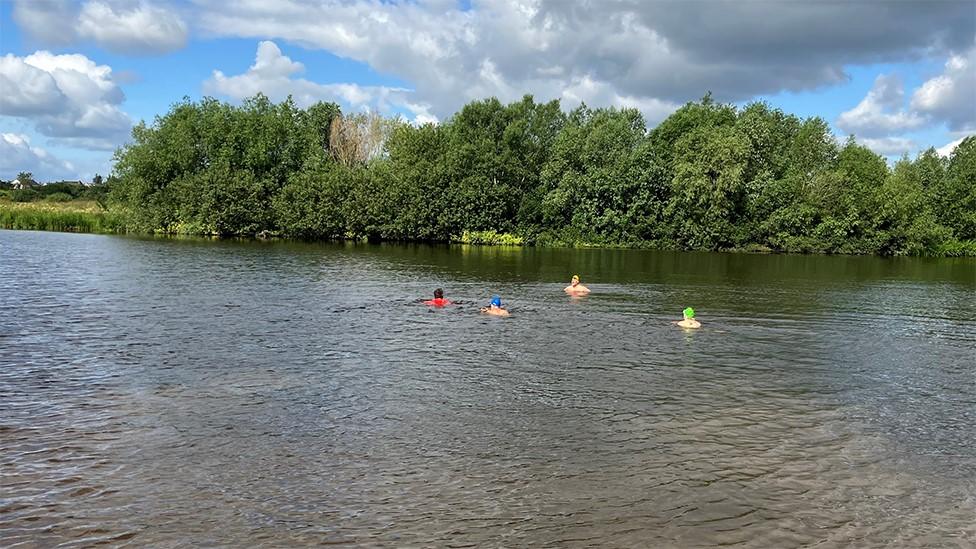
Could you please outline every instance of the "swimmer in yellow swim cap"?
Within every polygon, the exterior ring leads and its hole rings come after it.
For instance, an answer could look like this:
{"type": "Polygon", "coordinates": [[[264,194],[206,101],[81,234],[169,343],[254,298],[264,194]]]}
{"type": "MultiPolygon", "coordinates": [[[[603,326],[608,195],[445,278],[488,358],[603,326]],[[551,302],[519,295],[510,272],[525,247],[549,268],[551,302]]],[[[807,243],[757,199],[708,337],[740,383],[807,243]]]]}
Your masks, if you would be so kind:
{"type": "Polygon", "coordinates": [[[590,289],[580,283],[579,275],[574,275],[571,280],[570,285],[563,289],[567,294],[574,295],[582,295],[590,293],[590,289]]]}

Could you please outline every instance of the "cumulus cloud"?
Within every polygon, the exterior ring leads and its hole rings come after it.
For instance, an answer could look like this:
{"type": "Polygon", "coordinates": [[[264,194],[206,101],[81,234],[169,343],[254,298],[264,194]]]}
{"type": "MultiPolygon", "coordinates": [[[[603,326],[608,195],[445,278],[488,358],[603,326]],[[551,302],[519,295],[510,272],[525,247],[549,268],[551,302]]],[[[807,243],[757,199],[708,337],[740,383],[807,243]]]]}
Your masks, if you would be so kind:
{"type": "Polygon", "coordinates": [[[417,123],[432,122],[438,120],[429,112],[429,106],[410,100],[411,91],[403,88],[376,86],[364,86],[347,83],[321,84],[296,76],[304,71],[304,66],[284,55],[276,44],[270,41],[261,41],[258,46],[254,63],[244,74],[229,76],[218,70],[214,71],[211,78],[204,83],[204,92],[222,95],[239,100],[261,93],[276,101],[280,101],[291,95],[298,106],[305,107],[319,101],[335,101],[357,110],[374,109],[385,113],[408,111],[417,123]]]}
{"type": "Polygon", "coordinates": [[[88,148],[112,149],[126,136],[131,126],[131,120],[119,107],[125,97],[113,80],[110,67],[97,64],[81,54],[55,55],[46,51],[39,51],[25,57],[19,57],[9,53],[0,59],[0,82],[4,91],[0,96],[0,115],[24,118],[33,122],[39,132],[47,136],[72,140],[88,148]]]}
{"type": "Polygon", "coordinates": [[[322,0],[318,2],[245,2],[229,11],[221,0],[196,0],[197,23],[213,35],[285,40],[366,63],[375,70],[403,78],[415,87],[414,100],[434,106],[432,111],[443,118],[470,100],[494,95],[507,102],[529,92],[544,100],[563,97],[564,89],[581,97],[588,87],[609,103],[626,102],[653,113],[664,106],[697,99],[710,89],[718,100],[735,101],[786,90],[801,91],[847,81],[844,65],[897,61],[958,50],[971,43],[976,16],[969,0],[922,3],[897,2],[809,3],[783,2],[638,2],[619,0],[583,3],[554,0],[480,0],[463,10],[457,3],[432,0],[405,2],[322,0]]]}
{"type": "Polygon", "coordinates": [[[186,45],[188,33],[186,24],[175,14],[142,1],[131,9],[117,8],[102,2],[92,1],[83,5],[79,18],[78,31],[80,36],[92,39],[106,49],[120,53],[130,53],[149,54],[166,52],[180,49],[186,45]]]}
{"type": "Polygon", "coordinates": [[[842,113],[837,120],[837,127],[848,133],[870,138],[876,138],[919,128],[927,123],[922,116],[904,110],[904,87],[900,79],[895,75],[878,75],[872,88],[861,102],[852,109],[842,113]]]}
{"type": "Polygon", "coordinates": [[[115,53],[140,55],[159,54],[176,50],[185,46],[188,38],[188,27],[181,17],[175,12],[144,0],[90,0],[80,4],[65,0],[16,0],[13,12],[14,19],[31,37],[47,45],[62,46],[89,39],[102,47],[115,53]]]}
{"type": "Polygon", "coordinates": [[[3,91],[0,95],[0,113],[11,116],[28,116],[58,111],[68,100],[50,73],[28,63],[22,58],[8,54],[0,58],[0,87],[3,91]]]}
{"type": "Polygon", "coordinates": [[[20,171],[32,172],[36,179],[43,181],[70,178],[75,177],[76,171],[71,163],[54,157],[42,148],[31,145],[28,137],[22,134],[2,133],[0,137],[0,177],[13,179],[20,171]]]}
{"type": "Polygon", "coordinates": [[[936,149],[936,151],[940,156],[947,157],[951,156],[956,147],[965,139],[971,136],[966,135],[936,149]]]}
{"type": "Polygon", "coordinates": [[[652,126],[661,121],[681,106],[669,101],[660,100],[655,98],[621,95],[608,83],[586,76],[572,82],[558,97],[565,105],[574,106],[584,103],[593,106],[609,106],[621,108],[634,108],[640,110],[643,114],[647,123],[652,126]]]}
{"type": "Polygon", "coordinates": [[[976,131],[976,46],[964,54],[953,55],[947,61],[942,74],[928,80],[914,92],[912,99],[912,108],[931,116],[935,119],[945,121],[952,131],[976,131]]]}
{"type": "Polygon", "coordinates": [[[49,46],[63,46],[72,43],[76,38],[76,31],[73,23],[76,16],[76,7],[71,0],[48,0],[44,1],[16,0],[13,7],[13,18],[20,28],[29,36],[49,46]]]}
{"type": "MultiPolygon", "coordinates": [[[[855,107],[842,113],[836,121],[838,127],[848,133],[858,135],[866,145],[881,154],[891,155],[904,153],[915,148],[914,142],[902,134],[922,128],[944,123],[955,134],[976,132],[976,46],[961,54],[949,54],[942,73],[926,81],[912,93],[910,104],[906,110],[904,85],[896,75],[879,75],[870,91],[855,107]]],[[[941,147],[944,157],[959,141],[941,147]]]]}
{"type": "Polygon", "coordinates": [[[888,156],[897,156],[905,154],[913,150],[917,149],[917,144],[912,139],[901,137],[883,137],[879,138],[867,138],[859,139],[859,142],[873,151],[881,155],[888,156]]]}

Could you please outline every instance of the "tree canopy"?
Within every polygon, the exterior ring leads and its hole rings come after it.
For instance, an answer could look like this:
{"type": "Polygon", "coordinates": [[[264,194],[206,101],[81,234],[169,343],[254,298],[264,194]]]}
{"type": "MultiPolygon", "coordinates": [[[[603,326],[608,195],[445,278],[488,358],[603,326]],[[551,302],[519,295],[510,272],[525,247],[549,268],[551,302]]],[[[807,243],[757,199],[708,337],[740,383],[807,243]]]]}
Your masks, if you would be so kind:
{"type": "Polygon", "coordinates": [[[323,102],[301,110],[290,99],[276,105],[260,94],[237,107],[211,99],[179,102],[152,123],[135,126],[132,143],[117,151],[111,198],[133,230],[222,235],[272,234],[309,239],[358,238],[376,240],[450,241],[475,233],[510,233],[529,243],[568,245],[611,245],[703,250],[744,249],[827,253],[932,254],[974,253],[976,243],[976,137],[965,138],[948,160],[931,150],[888,166],[886,160],[852,139],[840,145],[822,118],[801,119],[760,102],[737,108],[705,99],[687,104],[650,130],[638,110],[579,106],[566,114],[557,102],[538,103],[530,96],[506,105],[493,98],[469,103],[444,123],[416,125],[371,114],[343,114],[337,105],[323,102]]]}

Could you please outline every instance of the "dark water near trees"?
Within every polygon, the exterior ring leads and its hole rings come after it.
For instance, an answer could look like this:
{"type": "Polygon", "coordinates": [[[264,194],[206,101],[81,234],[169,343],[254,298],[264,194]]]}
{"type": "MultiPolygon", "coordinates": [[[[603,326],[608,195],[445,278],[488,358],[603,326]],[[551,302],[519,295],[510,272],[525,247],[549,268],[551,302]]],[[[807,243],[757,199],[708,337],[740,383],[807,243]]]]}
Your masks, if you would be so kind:
{"type": "Polygon", "coordinates": [[[976,539],[976,269],[975,261],[574,250],[214,242],[0,231],[0,544],[14,546],[90,545],[100,541],[137,546],[289,546],[326,543],[396,546],[512,546],[973,547],[976,539]],[[435,313],[415,301],[438,286],[466,304],[435,313]],[[690,334],[668,324],[688,305],[696,308],[704,328],[690,334]],[[498,292],[514,313],[509,319],[482,317],[476,310],[498,292]],[[595,293],[575,301],[560,291],[575,272],[595,293]]]}

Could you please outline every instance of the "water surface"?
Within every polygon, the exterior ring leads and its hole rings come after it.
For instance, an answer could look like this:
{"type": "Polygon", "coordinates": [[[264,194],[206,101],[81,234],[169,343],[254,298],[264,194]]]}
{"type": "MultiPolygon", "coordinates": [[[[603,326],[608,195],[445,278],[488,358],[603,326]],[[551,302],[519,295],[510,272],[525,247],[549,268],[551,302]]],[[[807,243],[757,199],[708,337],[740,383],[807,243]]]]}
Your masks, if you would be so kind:
{"type": "Polygon", "coordinates": [[[954,260],[425,246],[223,242],[0,231],[0,544],[15,547],[85,546],[103,543],[140,547],[353,545],[357,546],[974,547],[976,536],[976,261],[954,260]],[[437,286],[462,304],[434,312],[418,302],[437,286]],[[688,333],[669,324],[686,305],[695,307],[704,328],[688,333]],[[483,317],[476,310],[497,292],[511,309],[511,319],[483,317]],[[574,300],[560,291],[576,272],[594,293],[574,300]]]}

